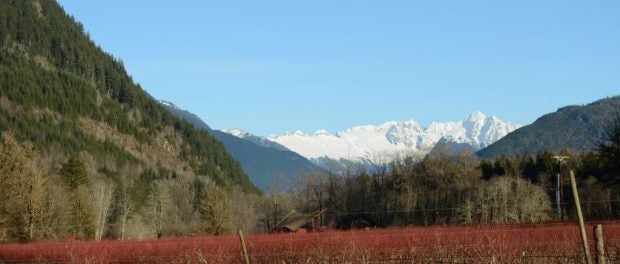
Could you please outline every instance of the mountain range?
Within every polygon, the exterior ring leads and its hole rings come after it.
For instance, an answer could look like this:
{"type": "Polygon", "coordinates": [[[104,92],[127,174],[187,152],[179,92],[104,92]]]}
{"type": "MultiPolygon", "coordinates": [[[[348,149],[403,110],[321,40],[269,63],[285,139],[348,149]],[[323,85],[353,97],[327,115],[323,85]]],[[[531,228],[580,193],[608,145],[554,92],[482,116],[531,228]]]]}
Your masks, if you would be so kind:
{"type": "Polygon", "coordinates": [[[200,128],[207,130],[225,145],[227,149],[240,163],[255,184],[264,190],[275,181],[289,187],[295,180],[311,171],[331,170],[337,173],[353,168],[368,168],[400,158],[408,157],[421,158],[439,146],[456,153],[465,151],[475,153],[482,158],[494,158],[501,155],[509,156],[526,153],[533,153],[543,150],[557,151],[564,149],[579,151],[592,151],[604,135],[607,127],[620,115],[620,96],[603,99],[583,106],[568,106],[560,108],[557,112],[546,114],[530,125],[522,126],[509,122],[505,122],[494,116],[488,116],[480,112],[472,113],[461,121],[445,122],[433,122],[427,127],[423,127],[416,121],[392,121],[377,125],[358,126],[333,134],[322,129],[310,135],[297,131],[278,136],[260,137],[240,129],[222,130],[212,130],[196,116],[187,111],[184,118],[200,128]]]}
{"type": "Polygon", "coordinates": [[[107,53],[89,39],[82,25],[66,14],[56,2],[51,0],[31,1],[0,1],[0,17],[7,23],[0,23],[0,131],[12,133],[20,141],[30,141],[51,167],[70,156],[79,155],[91,157],[99,173],[107,176],[119,174],[123,170],[129,170],[135,179],[146,167],[183,176],[186,180],[195,177],[206,177],[223,186],[237,186],[246,191],[257,191],[252,182],[264,190],[274,181],[285,182],[289,186],[295,175],[304,174],[319,169],[317,165],[328,167],[332,160],[344,164],[374,164],[405,156],[423,157],[438,143],[453,145],[465,150],[478,152],[481,157],[491,157],[537,151],[545,148],[552,149],[592,150],[604,134],[606,127],[620,111],[620,97],[606,98],[584,106],[568,106],[540,118],[530,125],[524,127],[477,112],[460,121],[448,122],[434,122],[425,127],[414,121],[392,121],[377,125],[358,126],[333,134],[322,129],[309,136],[299,131],[262,138],[240,130],[219,131],[212,129],[197,116],[190,113],[181,115],[155,100],[136,83],[126,71],[121,60],[107,53]],[[281,180],[278,175],[286,175],[287,179],[281,180]]]}
{"type": "Polygon", "coordinates": [[[294,184],[296,180],[301,179],[308,174],[312,172],[321,172],[324,170],[317,166],[298,154],[277,143],[273,142],[238,129],[227,131],[212,130],[200,117],[186,110],[181,109],[172,103],[167,101],[160,101],[160,104],[167,108],[173,115],[184,119],[192,124],[197,128],[207,132],[223,144],[232,157],[239,162],[243,170],[250,178],[254,185],[263,191],[271,191],[275,188],[287,191],[294,184]]]}
{"type": "Polygon", "coordinates": [[[542,150],[558,151],[564,149],[572,151],[591,151],[595,149],[600,141],[604,139],[606,131],[613,122],[617,122],[620,117],[620,95],[606,98],[584,105],[573,105],[560,108],[555,112],[544,115],[531,124],[520,128],[482,150],[477,153],[481,158],[494,158],[501,155],[509,156],[526,153],[535,153],[542,150]]]}
{"type": "Polygon", "coordinates": [[[400,157],[408,157],[421,158],[432,150],[438,144],[446,145],[454,150],[474,152],[489,145],[520,126],[476,111],[463,120],[455,122],[433,122],[426,129],[413,120],[402,122],[392,121],[376,126],[357,126],[334,135],[322,129],[309,136],[299,131],[280,136],[260,137],[240,129],[220,130],[211,129],[200,117],[169,102],[161,100],[160,103],[175,115],[193,124],[196,128],[206,131],[223,143],[227,150],[241,165],[245,172],[256,186],[265,192],[275,186],[284,189],[290,188],[294,182],[311,172],[322,172],[329,169],[336,173],[356,167],[367,168],[384,163],[400,157]]]}
{"type": "Polygon", "coordinates": [[[335,134],[320,130],[310,135],[297,131],[278,136],[269,136],[267,139],[282,145],[319,164],[325,165],[325,160],[344,161],[362,164],[375,164],[387,162],[399,157],[421,157],[428,153],[440,140],[449,143],[465,146],[474,151],[485,148],[521,126],[510,122],[505,122],[494,116],[488,116],[480,112],[475,112],[460,121],[448,122],[432,122],[428,127],[424,127],[414,120],[406,121],[392,121],[377,125],[357,126],[335,134]]]}

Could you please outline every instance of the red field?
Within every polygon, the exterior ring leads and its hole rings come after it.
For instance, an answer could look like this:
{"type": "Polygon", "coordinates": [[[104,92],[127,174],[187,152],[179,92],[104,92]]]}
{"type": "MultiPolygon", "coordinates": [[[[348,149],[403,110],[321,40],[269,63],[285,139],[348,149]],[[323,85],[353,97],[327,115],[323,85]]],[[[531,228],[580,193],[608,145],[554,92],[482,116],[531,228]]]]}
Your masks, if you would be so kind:
{"type": "MultiPolygon", "coordinates": [[[[336,231],[301,234],[262,234],[246,235],[246,244],[252,263],[357,263],[371,262],[414,263],[426,262],[445,263],[581,263],[581,243],[577,224],[550,223],[538,225],[517,225],[482,227],[420,227],[348,231],[336,231]]],[[[239,237],[231,235],[217,237],[205,236],[170,238],[158,240],[130,241],[64,241],[23,244],[0,244],[0,263],[14,263],[31,262],[54,263],[74,262],[85,263],[235,263],[241,262],[239,237]]],[[[617,262],[620,251],[620,221],[603,222],[604,237],[608,256],[617,262]]],[[[592,254],[594,254],[592,224],[587,225],[592,254]]]]}

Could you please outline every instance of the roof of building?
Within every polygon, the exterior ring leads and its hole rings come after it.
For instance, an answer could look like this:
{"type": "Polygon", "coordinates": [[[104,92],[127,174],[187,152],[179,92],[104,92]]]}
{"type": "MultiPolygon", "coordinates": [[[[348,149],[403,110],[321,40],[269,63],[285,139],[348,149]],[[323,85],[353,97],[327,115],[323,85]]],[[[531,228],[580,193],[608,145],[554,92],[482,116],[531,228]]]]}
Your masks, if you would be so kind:
{"type": "Polygon", "coordinates": [[[317,217],[325,211],[325,209],[311,214],[305,214],[298,212],[294,210],[284,217],[272,230],[279,230],[286,229],[290,231],[296,231],[317,217]]]}

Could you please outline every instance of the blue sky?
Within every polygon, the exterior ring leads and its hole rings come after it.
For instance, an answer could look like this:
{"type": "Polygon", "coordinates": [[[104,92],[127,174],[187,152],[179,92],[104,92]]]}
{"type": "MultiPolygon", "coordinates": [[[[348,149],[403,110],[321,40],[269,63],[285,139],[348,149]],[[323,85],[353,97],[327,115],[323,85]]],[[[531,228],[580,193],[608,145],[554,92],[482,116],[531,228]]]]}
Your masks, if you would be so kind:
{"type": "Polygon", "coordinates": [[[122,59],[130,75],[156,98],[168,100],[199,115],[213,128],[241,128],[259,135],[280,134],[294,129],[310,133],[320,129],[336,132],[355,125],[382,123],[389,120],[416,120],[425,125],[432,121],[460,120],[472,112],[481,111],[508,121],[527,124],[544,114],[566,105],[587,103],[603,97],[620,94],[620,1],[335,1],[198,1],[131,1],[109,0],[104,1],[58,0],[65,10],[83,24],[93,40],[105,50],[122,59]]]}

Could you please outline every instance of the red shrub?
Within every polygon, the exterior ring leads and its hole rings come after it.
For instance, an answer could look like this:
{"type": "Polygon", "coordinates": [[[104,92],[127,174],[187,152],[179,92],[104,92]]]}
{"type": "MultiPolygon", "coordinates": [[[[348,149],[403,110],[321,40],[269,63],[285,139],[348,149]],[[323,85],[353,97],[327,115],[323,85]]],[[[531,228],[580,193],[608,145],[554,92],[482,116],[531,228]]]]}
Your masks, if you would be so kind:
{"type": "MultiPolygon", "coordinates": [[[[334,231],[300,234],[254,234],[246,236],[246,244],[252,263],[290,263],[345,262],[392,261],[407,260],[413,262],[448,261],[455,262],[489,262],[494,259],[500,262],[553,263],[580,262],[581,242],[577,225],[573,223],[550,223],[537,225],[517,225],[470,227],[420,227],[343,231],[334,231]]],[[[235,236],[215,236],[180,237],[157,240],[129,241],[62,241],[22,244],[8,244],[0,245],[0,263],[29,262],[43,262],[47,263],[62,262],[169,263],[179,262],[188,263],[239,263],[241,260],[239,238],[235,236]]],[[[620,249],[620,222],[610,221],[603,224],[607,252],[612,257],[616,257],[620,249]]],[[[587,226],[593,253],[592,224],[587,226]]]]}

